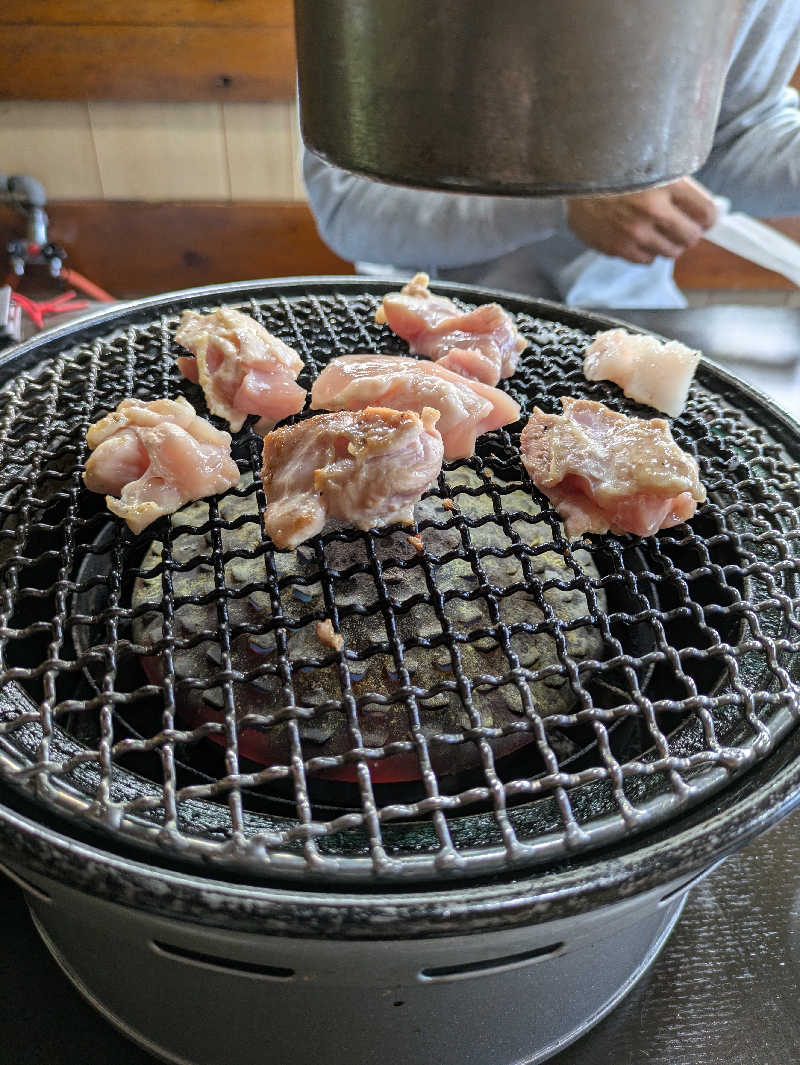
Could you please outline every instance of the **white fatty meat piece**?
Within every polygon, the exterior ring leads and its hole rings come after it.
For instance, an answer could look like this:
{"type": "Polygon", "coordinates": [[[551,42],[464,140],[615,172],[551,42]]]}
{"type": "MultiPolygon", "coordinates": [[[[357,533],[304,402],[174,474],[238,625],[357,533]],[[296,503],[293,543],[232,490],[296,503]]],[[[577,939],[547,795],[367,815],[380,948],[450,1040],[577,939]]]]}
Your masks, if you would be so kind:
{"type": "Polygon", "coordinates": [[[526,345],[509,314],[496,303],[482,305],[469,312],[460,311],[451,300],[431,293],[428,288],[429,276],[419,272],[397,293],[386,294],[376,314],[376,321],[389,327],[409,344],[412,353],[423,355],[464,376],[492,385],[514,373],[520,353],[526,345]]]}
{"type": "Polygon", "coordinates": [[[395,355],[354,354],[333,359],[324,369],[313,385],[311,396],[312,409],[337,410],[358,410],[368,406],[381,406],[400,411],[408,410],[420,413],[426,406],[439,410],[440,417],[437,427],[444,444],[444,456],[448,461],[473,455],[477,436],[517,420],[520,413],[519,405],[501,390],[474,380],[468,380],[436,363],[395,355]]]}
{"type": "Polygon", "coordinates": [[[625,396],[676,418],[683,410],[691,383],[701,354],[676,341],[663,342],[648,334],[632,334],[621,328],[598,333],[585,352],[583,367],[585,377],[590,381],[609,380],[622,388],[625,396]]]}
{"type": "Polygon", "coordinates": [[[164,399],[148,402],[132,399],[122,400],[116,410],[89,427],[87,441],[91,454],[87,461],[83,478],[89,491],[105,494],[109,510],[126,521],[131,530],[137,534],[159,517],[172,513],[188,502],[225,491],[239,482],[239,470],[230,453],[231,435],[216,429],[196,414],[194,408],[181,396],[175,401],[164,399]]]}
{"type": "Polygon", "coordinates": [[[175,337],[176,342],[191,352],[194,357],[179,357],[177,361],[181,374],[202,387],[208,408],[213,413],[227,420],[233,432],[239,431],[249,414],[260,416],[255,429],[262,434],[284,418],[301,411],[305,403],[306,391],[295,382],[304,364],[296,352],[249,316],[232,308],[222,307],[207,315],[185,310],[175,337]]]}
{"type": "Polygon", "coordinates": [[[568,537],[577,537],[586,532],[649,535],[689,519],[706,497],[695,459],[681,450],[673,439],[668,423],[662,419],[643,420],[617,413],[599,403],[562,396],[563,415],[546,414],[536,407],[520,438],[522,460],[535,486],[548,496],[563,520],[568,537]]]}
{"type": "Polygon", "coordinates": [[[435,426],[440,414],[428,407],[419,414],[377,407],[319,415],[270,432],[264,439],[262,476],[267,503],[265,528],[278,548],[292,548],[321,532],[327,520],[332,518],[364,530],[397,522],[413,524],[413,506],[436,481],[443,460],[443,443],[435,426]]]}

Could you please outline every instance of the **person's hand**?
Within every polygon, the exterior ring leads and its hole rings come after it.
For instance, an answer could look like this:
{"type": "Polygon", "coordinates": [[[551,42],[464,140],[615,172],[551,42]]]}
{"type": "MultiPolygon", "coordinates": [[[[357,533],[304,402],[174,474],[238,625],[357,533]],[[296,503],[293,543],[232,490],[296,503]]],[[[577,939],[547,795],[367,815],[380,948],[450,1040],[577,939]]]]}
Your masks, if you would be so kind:
{"type": "Polygon", "coordinates": [[[657,255],[675,258],[701,239],[704,231],[712,226],[716,219],[716,208],[711,194],[691,178],[683,178],[664,186],[631,193],[567,199],[567,221],[572,231],[590,247],[607,255],[620,257],[639,264],[650,264],[657,255]]]}

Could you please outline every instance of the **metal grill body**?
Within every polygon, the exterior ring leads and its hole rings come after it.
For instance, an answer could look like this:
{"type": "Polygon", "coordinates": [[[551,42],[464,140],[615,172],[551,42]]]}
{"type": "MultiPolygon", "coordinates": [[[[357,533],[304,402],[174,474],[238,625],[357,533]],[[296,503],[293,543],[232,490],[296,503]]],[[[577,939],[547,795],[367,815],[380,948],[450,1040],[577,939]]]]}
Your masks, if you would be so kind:
{"type": "MultiPolygon", "coordinates": [[[[523,422],[480,438],[474,459],[447,465],[417,518],[425,550],[401,549],[399,532],[332,529],[309,543],[299,584],[317,588],[313,601],[292,595],[299,578],[264,534],[259,437],[247,429],[234,440],[234,456],[246,478],[228,495],[244,502],[232,518],[224,500],[212,499],[198,517],[179,513],[134,538],[81,484],[87,426],[130,394],[146,400],[183,394],[204,413],[200,391],[179,377],[173,336],[181,309],[237,305],[300,352],[306,388],[329,358],[354,351],[405,352],[403,343],[373,322],[383,284],[337,280],[231,286],[148,300],[20,348],[1,364],[0,559],[0,772],[8,785],[64,824],[92,831],[159,862],[194,863],[236,875],[321,884],[394,885],[531,870],[621,844],[684,815],[767,758],[798,722],[800,435],[790,419],[726,374],[704,363],[673,436],[698,462],[709,499],[692,521],[644,540],[606,536],[569,543],[548,500],[532,487],[518,459],[519,432],[533,405],[556,411],[561,394],[600,400],[616,410],[651,417],[609,385],[584,380],[580,356],[590,336],[609,322],[544,303],[500,297],[529,343],[516,374],[502,385],[522,404],[523,422]],[[297,637],[325,618],[368,635],[338,652],[297,637]],[[415,779],[394,787],[380,782],[376,767],[399,755],[416,765],[415,779]],[[344,747],[328,755],[313,728],[323,715],[338,721],[344,747]],[[383,743],[374,722],[389,710],[407,722],[403,736],[383,743]],[[235,649],[244,638],[271,647],[263,663],[242,665],[235,649]],[[409,664],[426,655],[442,664],[439,678],[421,683],[409,664]],[[244,739],[278,735],[269,760],[257,763],[244,739]],[[242,717],[240,692],[260,686],[269,695],[242,717]],[[199,646],[212,664],[196,675],[180,664],[199,646]],[[198,723],[185,708],[205,696],[218,712],[198,723]],[[182,577],[203,562],[207,584],[193,592],[182,577]],[[448,750],[470,751],[457,772],[446,772],[448,750]],[[543,711],[543,687],[564,692],[563,703],[543,711]],[[455,709],[444,725],[430,713],[437,700],[455,709]],[[192,535],[202,537],[201,557],[182,550],[192,535]],[[192,629],[181,622],[192,607],[203,622],[192,629]],[[157,678],[141,666],[146,656],[159,658],[157,678]],[[501,716],[486,711],[494,698],[512,709],[501,716]],[[533,641],[548,649],[535,660],[525,656],[533,641]],[[241,609],[248,596],[262,604],[255,615],[241,609]],[[137,602],[137,580],[151,591],[137,602]]],[[[499,296],[442,284],[441,290],[468,305],[499,296]]]]}
{"type": "Polygon", "coordinates": [[[666,887],[575,919],[498,930],[488,934],[345,942],[218,930],[129,910],[37,877],[49,900],[33,898],[30,909],[46,944],[82,992],[127,1034],[166,1060],[199,1065],[250,1065],[268,1046],[270,1059],[312,1065],[323,1057],[331,1065],[380,1065],[391,1046],[393,1059],[405,1065],[507,1065],[540,1062],[577,1037],[615,1005],[651,962],[679,916],[686,889],[659,905],[666,887]]]}

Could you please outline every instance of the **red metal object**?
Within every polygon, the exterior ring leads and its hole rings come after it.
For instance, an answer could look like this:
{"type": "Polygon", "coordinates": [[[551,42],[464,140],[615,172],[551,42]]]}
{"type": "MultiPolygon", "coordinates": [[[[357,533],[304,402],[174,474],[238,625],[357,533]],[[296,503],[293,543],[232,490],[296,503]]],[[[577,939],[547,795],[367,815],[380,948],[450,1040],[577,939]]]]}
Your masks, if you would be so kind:
{"type": "Polygon", "coordinates": [[[52,299],[43,301],[37,301],[17,292],[13,292],[11,297],[12,301],[18,304],[40,330],[44,328],[44,320],[45,316],[86,309],[89,305],[88,301],[75,299],[77,293],[73,290],[69,290],[52,299]]]}
{"type": "Polygon", "coordinates": [[[82,274],[68,267],[62,267],[61,276],[65,282],[72,285],[91,299],[100,302],[105,302],[110,303],[117,302],[115,298],[103,289],[83,276],[82,274]]]}

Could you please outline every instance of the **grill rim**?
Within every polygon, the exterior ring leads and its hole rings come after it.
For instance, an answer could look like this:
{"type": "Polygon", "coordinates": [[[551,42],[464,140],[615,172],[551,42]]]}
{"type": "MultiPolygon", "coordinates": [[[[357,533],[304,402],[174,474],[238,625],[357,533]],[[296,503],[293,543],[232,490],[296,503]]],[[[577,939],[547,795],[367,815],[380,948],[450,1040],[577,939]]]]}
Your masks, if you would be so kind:
{"type": "MultiPolygon", "coordinates": [[[[380,295],[388,286],[397,288],[397,277],[341,275],[316,275],[312,277],[294,276],[223,283],[183,289],[122,302],[119,306],[77,317],[64,324],[39,333],[25,341],[0,352],[0,389],[8,382],[8,366],[14,362],[14,373],[27,371],[50,354],[49,345],[56,345],[79,332],[83,341],[94,339],[94,331],[126,315],[168,307],[171,303],[189,298],[201,302],[211,297],[244,295],[254,289],[279,288],[286,296],[323,293],[333,287],[343,293],[380,295]]],[[[478,291],[502,300],[514,311],[582,328],[581,323],[592,322],[598,329],[620,327],[635,333],[651,335],[665,341],[670,338],[624,319],[587,309],[576,310],[554,301],[501,289],[478,287],[456,282],[434,280],[438,293],[466,298],[478,291]]],[[[800,423],[780,403],[728,371],[721,365],[702,352],[696,376],[701,382],[711,372],[729,388],[733,388],[778,416],[782,431],[780,441],[784,444],[783,434],[788,430],[800,433],[800,423]]]]}
{"type": "Polygon", "coordinates": [[[320,888],[223,880],[155,865],[72,838],[29,817],[27,811],[0,805],[0,872],[6,859],[45,878],[130,908],[218,928],[302,938],[386,940],[479,933],[575,916],[680,880],[688,880],[741,848],[800,805],[800,729],[796,729],[776,750],[732,786],[716,796],[709,809],[699,807],[660,832],[631,838],[623,854],[587,856],[556,872],[534,871],[526,876],[512,872],[482,884],[440,883],[433,889],[417,883],[404,891],[383,889],[362,894],[320,888]]]}
{"type": "MultiPolygon", "coordinates": [[[[158,312],[169,313],[170,305],[180,301],[181,308],[221,296],[231,303],[239,297],[268,298],[271,288],[287,298],[328,294],[332,289],[343,295],[381,294],[398,283],[395,278],[328,277],[288,278],[248,281],[186,289],[128,302],[112,309],[81,317],[8,350],[0,358],[0,384],[4,384],[9,374],[28,370],[62,349],[76,333],[82,343],[90,341],[100,330],[106,339],[114,332],[107,328],[119,319],[121,326],[137,326],[139,317],[158,312]]],[[[632,331],[643,333],[650,332],[623,320],[589,311],[575,311],[553,301],[534,299],[519,294],[452,283],[437,283],[437,289],[454,296],[473,300],[477,291],[501,300],[512,310],[580,329],[622,326],[632,331]]],[[[700,366],[698,378],[706,384],[711,380],[718,386],[722,385],[754,403],[756,410],[747,415],[769,415],[769,421],[764,420],[773,438],[785,445],[789,438],[795,447],[800,428],[792,417],[770,399],[713,363],[700,366]]],[[[149,855],[136,840],[120,839],[121,845],[140,854],[145,863],[149,855]]],[[[666,822],[667,828],[682,818],[680,813],[666,822]]],[[[714,802],[716,795],[704,795],[704,802],[714,802]]],[[[603,855],[604,843],[592,855],[603,855]]],[[[738,786],[732,779],[725,791],[738,786]]],[[[62,820],[70,822],[65,812],[62,820]]]]}

